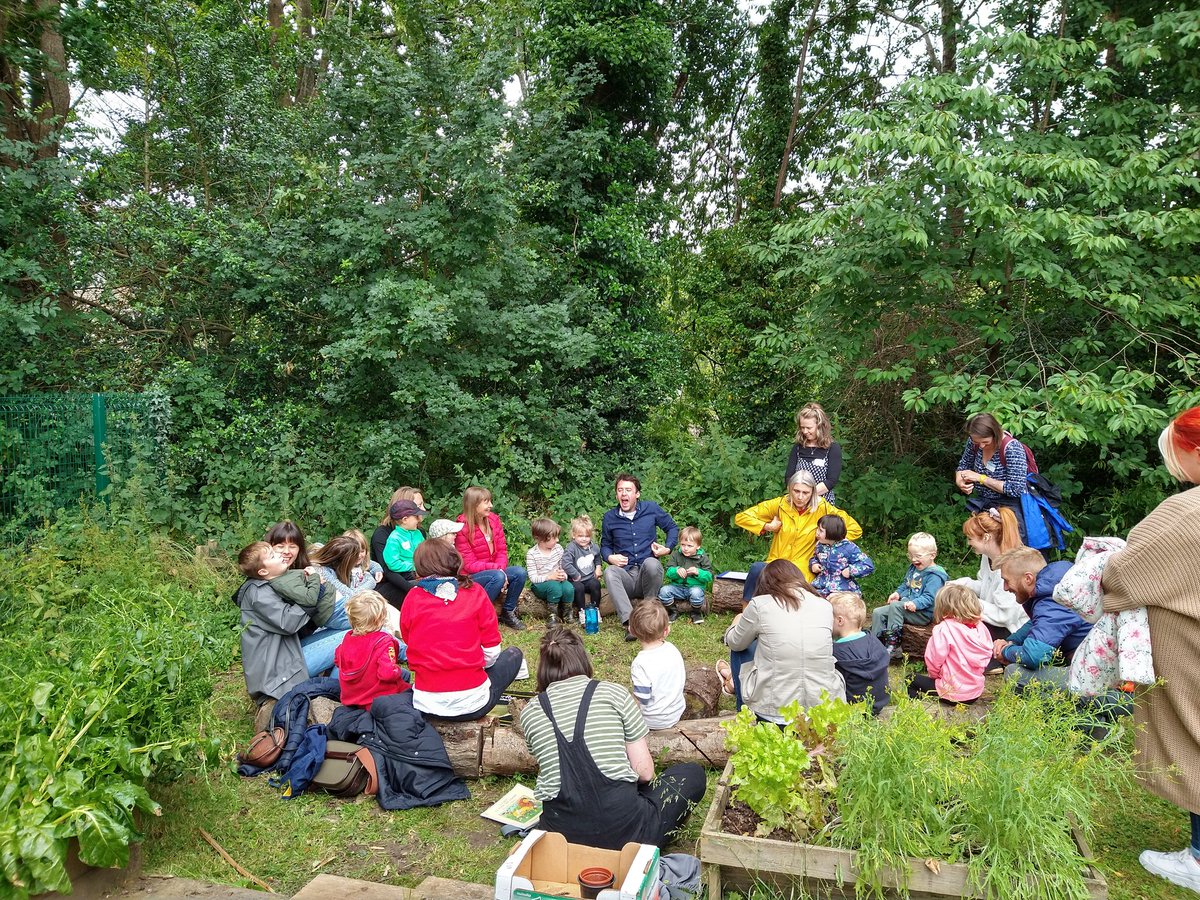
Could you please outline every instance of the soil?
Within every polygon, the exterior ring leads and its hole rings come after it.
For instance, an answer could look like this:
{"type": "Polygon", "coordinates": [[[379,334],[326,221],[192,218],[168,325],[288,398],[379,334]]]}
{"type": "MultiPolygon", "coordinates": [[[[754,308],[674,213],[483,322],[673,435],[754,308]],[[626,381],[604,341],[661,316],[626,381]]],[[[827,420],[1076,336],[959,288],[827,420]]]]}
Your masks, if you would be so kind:
{"type": "MultiPolygon", "coordinates": [[[[149,875],[126,875],[123,870],[95,870],[74,882],[70,900],[172,900],[261,900],[265,895],[262,891],[236,886],[212,884],[191,879],[149,875]]],[[[41,895],[47,900],[66,896],[57,894],[41,895]]]]}
{"type": "Polygon", "coordinates": [[[743,836],[755,836],[790,842],[796,842],[791,833],[781,829],[774,829],[769,835],[758,835],[756,831],[762,819],[755,813],[742,801],[732,800],[726,807],[722,820],[722,831],[743,836]]]}

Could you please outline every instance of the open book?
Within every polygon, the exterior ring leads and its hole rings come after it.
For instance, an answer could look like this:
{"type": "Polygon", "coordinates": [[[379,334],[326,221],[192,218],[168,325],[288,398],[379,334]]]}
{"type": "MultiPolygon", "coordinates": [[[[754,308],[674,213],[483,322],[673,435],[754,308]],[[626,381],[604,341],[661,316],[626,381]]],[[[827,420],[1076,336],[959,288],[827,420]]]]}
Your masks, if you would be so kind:
{"type": "Polygon", "coordinates": [[[481,816],[503,824],[511,825],[523,829],[533,826],[539,820],[542,809],[542,802],[535,797],[532,788],[519,783],[513,786],[506,794],[482,812],[481,816]]]}

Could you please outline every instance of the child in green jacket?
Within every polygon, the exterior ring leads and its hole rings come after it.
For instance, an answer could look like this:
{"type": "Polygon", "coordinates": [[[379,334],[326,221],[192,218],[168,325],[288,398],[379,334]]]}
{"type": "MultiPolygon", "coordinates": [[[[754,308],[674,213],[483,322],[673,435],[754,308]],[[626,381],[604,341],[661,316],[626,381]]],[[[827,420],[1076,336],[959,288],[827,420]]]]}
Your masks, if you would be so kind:
{"type": "Polygon", "coordinates": [[[677,600],[688,600],[691,606],[691,620],[694,625],[704,621],[703,610],[706,589],[713,583],[713,574],[711,561],[701,546],[701,533],[699,529],[689,526],[681,530],[678,547],[664,560],[665,582],[659,593],[659,599],[668,609],[669,620],[674,621],[678,616],[673,606],[677,600]]]}

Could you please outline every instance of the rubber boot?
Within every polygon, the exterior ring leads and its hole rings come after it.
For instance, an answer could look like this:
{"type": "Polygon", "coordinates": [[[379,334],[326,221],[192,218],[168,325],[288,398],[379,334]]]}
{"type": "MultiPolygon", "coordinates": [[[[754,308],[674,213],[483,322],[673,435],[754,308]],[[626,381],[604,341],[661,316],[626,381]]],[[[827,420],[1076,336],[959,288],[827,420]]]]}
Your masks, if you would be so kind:
{"type": "Polygon", "coordinates": [[[518,617],[515,611],[511,610],[503,610],[498,618],[499,623],[517,631],[525,630],[525,625],[518,617]]]}

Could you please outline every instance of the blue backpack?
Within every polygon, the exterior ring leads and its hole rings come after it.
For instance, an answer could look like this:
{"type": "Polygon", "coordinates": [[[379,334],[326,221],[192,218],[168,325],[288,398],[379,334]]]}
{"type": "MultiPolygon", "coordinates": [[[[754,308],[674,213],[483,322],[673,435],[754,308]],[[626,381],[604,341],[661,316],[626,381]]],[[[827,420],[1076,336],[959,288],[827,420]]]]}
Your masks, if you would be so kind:
{"type": "Polygon", "coordinates": [[[1049,549],[1064,550],[1065,546],[1063,535],[1075,531],[1058,509],[1062,492],[1039,473],[1032,472],[1027,475],[1027,492],[1021,496],[1021,505],[1026,534],[1026,545],[1040,550],[1049,549]]]}
{"type": "Polygon", "coordinates": [[[327,726],[323,724],[315,724],[307,727],[286,771],[269,782],[272,786],[281,788],[283,799],[292,799],[301,794],[309,785],[325,760],[327,741],[327,726]]]}

